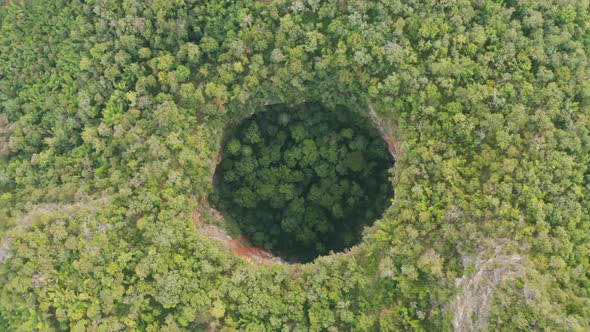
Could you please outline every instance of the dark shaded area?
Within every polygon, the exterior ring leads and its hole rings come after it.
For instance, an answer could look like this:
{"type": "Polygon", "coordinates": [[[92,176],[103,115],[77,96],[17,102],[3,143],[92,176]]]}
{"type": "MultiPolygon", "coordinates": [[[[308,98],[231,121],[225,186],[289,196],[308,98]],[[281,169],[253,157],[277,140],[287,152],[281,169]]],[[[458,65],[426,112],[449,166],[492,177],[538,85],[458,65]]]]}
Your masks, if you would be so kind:
{"type": "Polygon", "coordinates": [[[286,260],[308,262],[320,255],[343,250],[359,241],[363,227],[378,218],[389,204],[393,189],[388,172],[393,163],[386,144],[366,119],[343,108],[329,111],[316,104],[305,104],[292,110],[282,105],[275,105],[248,118],[231,130],[223,146],[223,159],[216,171],[216,185],[212,198],[213,203],[224,215],[228,222],[237,224],[240,230],[255,245],[261,246],[286,260]]]}

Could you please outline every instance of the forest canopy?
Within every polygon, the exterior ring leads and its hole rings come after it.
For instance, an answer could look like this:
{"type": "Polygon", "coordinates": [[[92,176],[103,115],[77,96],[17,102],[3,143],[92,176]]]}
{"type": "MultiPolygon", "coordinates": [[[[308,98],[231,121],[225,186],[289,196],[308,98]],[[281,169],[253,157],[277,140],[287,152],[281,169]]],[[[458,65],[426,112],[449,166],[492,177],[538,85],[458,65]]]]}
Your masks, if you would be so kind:
{"type": "Polygon", "coordinates": [[[213,201],[227,219],[234,221],[255,245],[259,245],[288,260],[309,261],[320,254],[326,254],[330,251],[340,251],[355,244],[359,239],[362,227],[376,220],[390,204],[393,193],[388,173],[393,162],[379,131],[369,124],[369,119],[365,119],[342,107],[329,111],[316,104],[303,104],[290,109],[277,104],[264,111],[260,111],[238,124],[237,128],[231,130],[223,149],[223,159],[217,169],[218,184],[213,201]]]}
{"type": "MultiPolygon", "coordinates": [[[[157,0],[32,0],[2,2],[0,15],[0,331],[447,331],[590,330],[590,35],[589,0],[376,0],[241,0],[237,1],[157,0]],[[216,190],[215,171],[219,155],[238,160],[250,153],[244,137],[237,142],[223,141],[227,126],[250,120],[262,121],[268,104],[282,104],[287,110],[310,104],[333,110],[343,107],[374,123],[372,128],[357,132],[352,125],[353,137],[383,135],[396,158],[391,177],[379,177],[373,188],[394,182],[395,196],[384,214],[370,206],[352,214],[373,213],[376,220],[350,251],[325,255],[305,263],[258,263],[238,255],[228,244],[222,218],[211,205],[216,190]]],[[[288,121],[307,121],[290,114],[288,121]]]]}

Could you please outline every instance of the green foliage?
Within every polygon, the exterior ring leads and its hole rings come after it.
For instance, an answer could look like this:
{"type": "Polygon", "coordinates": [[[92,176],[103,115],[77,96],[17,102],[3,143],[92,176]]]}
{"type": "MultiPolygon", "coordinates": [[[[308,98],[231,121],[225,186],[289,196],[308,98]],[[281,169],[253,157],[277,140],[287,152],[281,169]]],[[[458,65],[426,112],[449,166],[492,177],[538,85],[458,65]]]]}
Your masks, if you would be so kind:
{"type": "Polygon", "coordinates": [[[388,176],[388,169],[392,164],[385,143],[374,129],[362,118],[351,113],[344,108],[328,111],[318,105],[305,104],[291,109],[276,105],[245,120],[234,129],[224,149],[224,160],[217,169],[218,187],[213,195],[214,202],[226,218],[235,220],[243,231],[254,243],[290,260],[308,261],[320,254],[326,254],[330,251],[340,251],[358,241],[362,227],[377,218],[389,203],[392,191],[388,176]]]}
{"type": "MultiPolygon", "coordinates": [[[[507,242],[505,256],[518,258],[513,265],[491,268],[501,277],[490,293],[489,309],[480,316],[489,330],[589,330],[590,210],[589,1],[527,1],[360,1],[193,1],[115,1],[9,1],[0,11],[0,330],[130,330],[375,331],[467,329],[468,324],[453,327],[463,315],[451,305],[470,292],[456,287],[457,280],[487,273],[473,262],[487,250],[493,252],[507,242]],[[391,150],[396,153],[394,202],[354,251],[319,258],[311,264],[252,265],[191,227],[194,208],[205,210],[224,128],[276,102],[291,107],[309,102],[335,109],[340,104],[374,119],[388,136],[391,150]]],[[[352,154],[342,164],[338,160],[348,152],[373,150],[353,126],[342,127],[339,149],[330,149],[314,140],[314,134],[289,113],[277,122],[290,130],[278,131],[262,155],[256,150],[267,130],[253,129],[248,143],[243,136],[229,159],[245,160],[226,179],[269,168],[285,158],[285,167],[276,169],[276,174],[293,180],[278,187],[258,185],[241,196],[247,206],[268,200],[269,209],[303,210],[307,204],[294,185],[308,175],[289,171],[294,166],[310,170],[320,178],[329,178],[335,163],[343,173],[361,170],[371,160],[352,154]],[[280,148],[292,139],[299,144],[288,153],[280,148]]],[[[325,194],[328,187],[320,181],[308,191],[323,208],[307,211],[313,221],[323,213],[346,218],[346,205],[325,194]]],[[[298,218],[285,218],[280,226],[291,231],[301,226],[298,218]]],[[[266,230],[251,236],[267,246],[266,230]]],[[[329,229],[331,224],[318,222],[315,229],[329,229]]],[[[347,185],[353,194],[360,189],[347,185]]]]}

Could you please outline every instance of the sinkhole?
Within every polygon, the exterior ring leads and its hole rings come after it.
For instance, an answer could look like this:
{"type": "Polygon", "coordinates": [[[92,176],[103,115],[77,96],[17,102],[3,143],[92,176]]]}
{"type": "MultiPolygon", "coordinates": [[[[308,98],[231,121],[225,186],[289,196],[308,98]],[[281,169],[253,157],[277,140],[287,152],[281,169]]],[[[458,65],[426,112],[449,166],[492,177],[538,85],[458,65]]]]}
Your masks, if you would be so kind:
{"type": "Polygon", "coordinates": [[[280,104],[269,106],[227,129],[222,146],[222,160],[216,168],[211,202],[223,215],[229,231],[235,235],[241,234],[247,237],[253,245],[259,246],[288,262],[308,262],[321,255],[340,251],[355,245],[361,240],[362,230],[379,218],[390,204],[394,188],[388,172],[394,162],[380,133],[367,118],[341,107],[329,110],[317,104],[308,103],[292,108],[280,104]]]}

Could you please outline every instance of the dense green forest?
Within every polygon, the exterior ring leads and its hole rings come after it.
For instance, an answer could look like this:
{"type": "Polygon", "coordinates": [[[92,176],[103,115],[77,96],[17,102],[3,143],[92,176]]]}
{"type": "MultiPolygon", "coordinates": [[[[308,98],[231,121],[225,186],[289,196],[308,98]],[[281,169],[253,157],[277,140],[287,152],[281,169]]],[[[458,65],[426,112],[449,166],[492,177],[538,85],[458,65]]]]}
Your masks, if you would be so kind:
{"type": "Polygon", "coordinates": [[[355,244],[364,225],[376,220],[390,203],[392,190],[389,179],[388,170],[393,164],[385,143],[377,130],[367,125],[368,121],[342,108],[327,112],[318,105],[301,105],[291,110],[277,105],[268,110],[259,112],[239,125],[228,139],[217,172],[219,178],[214,200],[230,226],[232,221],[239,226],[240,232],[249,236],[253,243],[268,249],[290,261],[309,261],[321,254],[326,254],[330,251],[340,251],[355,244]]]}
{"type": "MultiPolygon", "coordinates": [[[[0,331],[415,331],[505,331],[524,330],[589,331],[590,325],[590,1],[586,0],[372,0],[241,0],[237,1],[157,0],[34,0],[6,2],[0,9],[0,331]],[[223,207],[224,187],[228,176],[215,173],[232,169],[230,154],[238,147],[244,157],[248,138],[239,125],[257,123],[273,112],[271,104],[291,111],[281,121],[306,122],[303,105],[318,105],[324,114],[344,109],[359,117],[352,132],[383,145],[382,134],[395,145],[395,163],[388,159],[374,170],[366,188],[389,191],[385,211],[365,206],[342,217],[366,214],[365,228],[348,251],[326,254],[331,240],[315,249],[322,256],[305,263],[256,264],[238,255],[204,230],[210,226],[232,226],[272,251],[275,245],[248,228],[254,221],[223,207]],[[228,222],[219,221],[214,207],[220,207],[228,222]]],[[[340,123],[325,114],[329,128],[311,130],[318,144],[340,123]]],[[[260,167],[249,175],[254,182],[266,168],[260,167]]],[[[347,153],[372,151],[348,145],[347,153]]],[[[256,156],[271,145],[251,149],[256,156]]],[[[339,130],[341,144],[350,132],[339,130]]],[[[296,214],[297,225],[308,219],[296,214]]],[[[390,158],[385,150],[374,157],[390,158]]]]}

